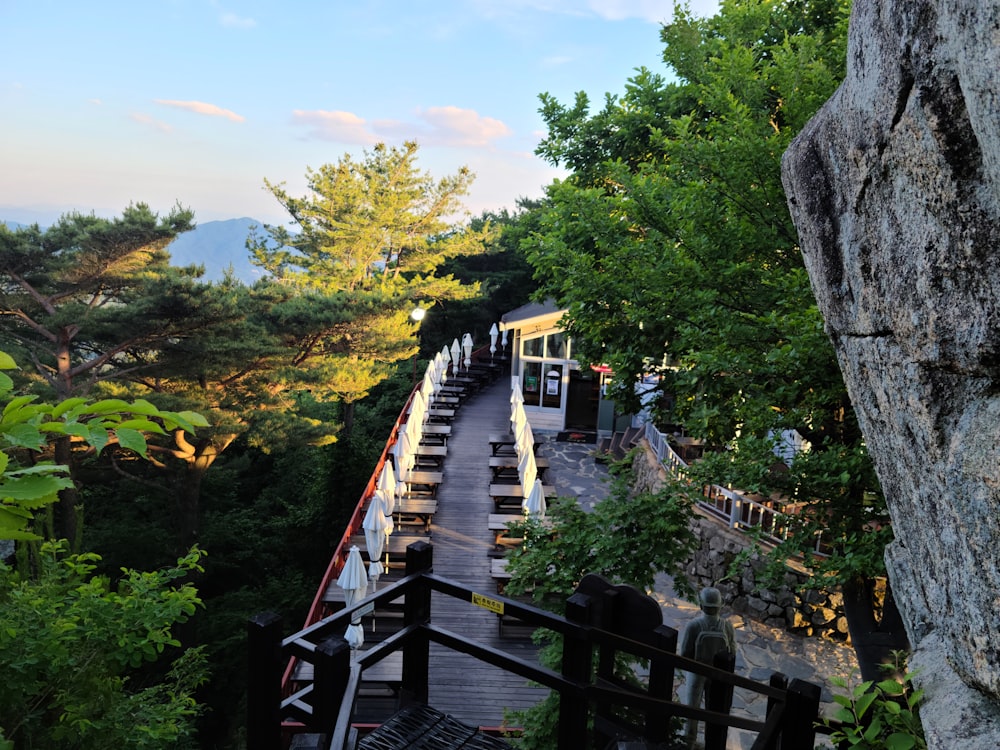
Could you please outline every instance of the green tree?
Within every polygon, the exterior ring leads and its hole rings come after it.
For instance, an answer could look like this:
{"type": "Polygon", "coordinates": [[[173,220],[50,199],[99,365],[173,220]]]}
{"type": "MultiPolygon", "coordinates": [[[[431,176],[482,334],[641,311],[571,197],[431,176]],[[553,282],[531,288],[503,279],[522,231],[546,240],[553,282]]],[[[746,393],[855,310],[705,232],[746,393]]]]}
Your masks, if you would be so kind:
{"type": "MultiPolygon", "coordinates": [[[[200,551],[193,550],[174,567],[149,574],[126,569],[114,589],[107,578],[93,575],[95,554],[66,554],[66,542],[35,544],[35,555],[18,571],[0,561],[0,662],[5,676],[0,687],[0,737],[24,747],[98,748],[116,745],[153,748],[180,747],[191,732],[198,707],[192,695],[205,676],[202,656],[197,648],[178,655],[172,628],[191,616],[200,602],[193,587],[172,582],[199,568],[200,551]],[[154,680],[140,668],[161,660],[162,655],[172,657],[164,675],[154,680]]],[[[146,402],[87,401],[74,397],[53,405],[39,402],[35,396],[14,396],[12,378],[0,371],[0,538],[32,542],[41,538],[30,529],[34,516],[56,501],[57,493],[71,484],[67,467],[38,459],[48,437],[68,437],[101,449],[114,439],[140,456],[148,453],[144,433],[199,421],[197,415],[179,415],[159,411],[146,402]]],[[[0,352],[0,370],[12,370],[16,365],[7,353],[0,352]]]]}
{"type": "Polygon", "coordinates": [[[515,211],[506,210],[484,212],[471,220],[470,226],[474,231],[491,230],[486,253],[470,256],[460,256],[449,260],[442,267],[442,272],[466,284],[479,283],[481,295],[476,298],[443,302],[422,324],[422,355],[432,355],[465,332],[470,332],[477,344],[487,344],[490,327],[504,314],[529,302],[538,285],[532,278],[533,271],[520,242],[537,229],[541,201],[521,198],[515,211]]]}
{"type": "MultiPolygon", "coordinates": [[[[74,213],[63,216],[57,223],[43,232],[36,226],[11,231],[0,226],[0,317],[5,348],[24,353],[44,391],[58,401],[89,394],[98,384],[149,370],[163,347],[225,321],[229,313],[211,300],[212,286],[195,283],[198,268],[171,269],[165,247],[179,233],[193,228],[191,211],[176,208],[162,219],[142,203],[128,206],[119,218],[108,220],[74,213]]],[[[57,524],[58,535],[75,542],[79,538],[75,487],[61,491],[57,524]]],[[[53,442],[56,463],[75,468],[71,439],[67,436],[53,442]]]]}
{"type": "Polygon", "coordinates": [[[539,233],[525,243],[544,293],[568,308],[567,324],[580,359],[610,364],[617,375],[613,396],[627,409],[638,407],[642,377],[655,372],[665,407],[659,416],[722,450],[696,467],[695,480],[728,483],[767,495],[780,491],[801,505],[799,533],[778,554],[805,553],[816,571],[843,587],[851,633],[865,675],[904,638],[896,617],[876,618],[873,578],[884,573],[881,552],[889,532],[881,494],[804,269],[780,181],[780,158],[787,145],[844,76],[847,4],[841,0],[784,2],[726,1],[717,16],[699,20],[678,7],[673,23],[663,28],[664,60],[678,78],[673,82],[641,68],[620,97],[607,96],[602,110],[592,115],[583,94],[569,108],[543,94],[541,111],[550,131],[537,153],[572,170],[570,177],[550,187],[539,233]],[[775,435],[795,429],[812,444],[812,452],[786,471],[776,471],[775,435]],[[820,527],[832,545],[833,556],[822,560],[808,552],[820,527]]]}
{"type": "MultiPolygon", "coordinates": [[[[544,524],[531,519],[513,524],[514,534],[523,536],[525,543],[509,552],[507,570],[512,575],[505,592],[510,596],[530,597],[536,605],[561,614],[566,601],[587,573],[597,573],[615,584],[627,584],[644,591],[652,591],[658,573],[672,575],[678,592],[692,594],[682,566],[693,552],[697,541],[691,529],[693,514],[691,498],[682,486],[671,484],[656,493],[631,491],[634,481],[631,462],[634,455],[613,467],[608,497],[600,502],[589,512],[580,508],[575,498],[559,498],[551,504],[544,524]]],[[[546,699],[515,717],[525,730],[522,746],[527,750],[550,748],[556,745],[559,695],[551,693],[546,699]]],[[[544,666],[559,670],[562,651],[561,639],[550,631],[536,631],[535,639],[545,644],[538,658],[544,666]]],[[[626,680],[633,677],[633,665],[622,663],[615,668],[626,680]]]]}
{"type": "Polygon", "coordinates": [[[197,569],[200,553],[194,551],[171,568],[150,573],[125,570],[114,589],[106,578],[92,575],[97,555],[66,555],[64,544],[44,543],[36,576],[22,576],[0,562],[0,661],[4,666],[4,679],[0,689],[0,711],[7,736],[20,747],[103,748],[114,746],[157,748],[191,746],[183,741],[193,735],[193,719],[199,711],[193,692],[205,678],[203,659],[198,648],[181,652],[171,629],[191,616],[200,602],[191,584],[174,585],[174,581],[197,569]],[[171,662],[163,678],[151,684],[141,668],[167,656],[171,662]]]}
{"type": "Polygon", "coordinates": [[[378,144],[358,162],[346,155],[337,163],[306,171],[310,195],[300,198],[291,197],[280,184],[264,183],[296,224],[294,233],[283,227],[265,226],[265,236],[252,235],[247,243],[256,264],[271,274],[278,284],[325,299],[327,308],[340,314],[339,319],[309,341],[303,351],[311,367],[344,404],[344,432],[350,434],[354,404],[394,371],[394,364],[415,355],[415,325],[409,316],[414,307],[444,300],[469,298],[478,292],[478,284],[462,284],[450,276],[438,276],[435,271],[450,257],[483,252],[486,234],[447,221],[461,212],[461,200],[474,176],[465,168],[439,181],[416,169],[417,143],[407,142],[400,149],[378,144]]]}

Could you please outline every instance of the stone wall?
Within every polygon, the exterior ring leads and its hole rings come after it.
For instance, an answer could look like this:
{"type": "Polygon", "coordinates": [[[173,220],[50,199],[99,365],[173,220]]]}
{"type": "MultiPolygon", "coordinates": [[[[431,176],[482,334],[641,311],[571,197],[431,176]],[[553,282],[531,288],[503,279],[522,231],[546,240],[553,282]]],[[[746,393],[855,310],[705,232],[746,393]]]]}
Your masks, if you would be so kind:
{"type": "MultiPolygon", "coordinates": [[[[729,574],[732,562],[751,545],[746,536],[730,528],[726,522],[706,512],[698,511],[693,530],[700,540],[698,548],[686,565],[686,572],[694,587],[716,586],[732,610],[774,627],[805,635],[812,635],[849,642],[847,622],[843,612],[841,595],[837,592],[806,588],[810,577],[804,572],[789,567],[784,575],[784,585],[776,590],[763,588],[756,582],[765,563],[757,556],[743,562],[735,576],[729,574]]],[[[641,444],[644,448],[633,464],[635,488],[640,491],[657,491],[667,479],[666,471],[644,439],[641,444]]]]}

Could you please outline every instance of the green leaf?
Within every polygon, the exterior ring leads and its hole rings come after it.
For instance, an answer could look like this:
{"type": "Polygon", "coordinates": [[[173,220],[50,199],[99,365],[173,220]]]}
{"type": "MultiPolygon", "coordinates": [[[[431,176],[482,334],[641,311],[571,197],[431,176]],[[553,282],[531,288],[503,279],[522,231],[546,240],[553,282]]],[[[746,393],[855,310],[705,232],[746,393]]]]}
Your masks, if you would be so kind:
{"type": "Polygon", "coordinates": [[[37,428],[31,425],[25,424],[19,424],[11,427],[3,432],[3,436],[11,446],[27,448],[34,450],[39,450],[44,444],[44,440],[41,434],[37,428]]]}
{"type": "Polygon", "coordinates": [[[51,501],[57,494],[61,490],[72,486],[72,482],[67,478],[48,475],[33,475],[12,477],[9,475],[0,482],[0,497],[9,498],[26,507],[37,507],[51,501]]]}
{"type": "Polygon", "coordinates": [[[882,730],[882,723],[878,716],[874,716],[871,721],[868,727],[863,734],[864,739],[870,743],[872,743],[880,734],[882,730]]]}
{"type": "Polygon", "coordinates": [[[191,411],[182,411],[177,414],[196,427],[208,427],[211,425],[204,416],[197,412],[191,411]]]}
{"type": "Polygon", "coordinates": [[[129,429],[144,432],[150,432],[163,435],[166,434],[161,425],[148,419],[129,419],[118,424],[115,428],[116,432],[125,429],[129,429]]]}
{"type": "Polygon", "coordinates": [[[89,429],[85,438],[90,445],[93,446],[98,454],[105,448],[109,441],[109,437],[107,429],[99,425],[89,429]]]}
{"type": "Polygon", "coordinates": [[[82,405],[86,404],[86,399],[78,397],[71,397],[55,405],[51,413],[54,418],[62,415],[69,411],[82,405]]]}
{"type": "Polygon", "coordinates": [[[16,369],[17,367],[16,363],[12,357],[8,354],[6,352],[0,351],[0,369],[6,370],[7,369],[16,369]]]}
{"type": "Polygon", "coordinates": [[[23,406],[36,400],[38,397],[31,395],[26,395],[13,398],[6,405],[3,410],[3,414],[7,415],[15,412],[23,406]]]}
{"type": "Polygon", "coordinates": [[[136,399],[127,409],[130,413],[149,416],[155,416],[161,413],[160,412],[155,405],[143,399],[136,399]]]}
{"type": "Polygon", "coordinates": [[[134,451],[144,457],[147,457],[147,444],[144,435],[140,432],[136,430],[127,428],[117,428],[115,433],[121,446],[134,451]]]}
{"type": "Polygon", "coordinates": [[[877,683],[877,687],[885,693],[885,694],[894,696],[903,694],[905,690],[904,686],[898,681],[891,679],[887,679],[877,683]]]}
{"type": "Polygon", "coordinates": [[[909,750],[916,746],[916,739],[912,736],[905,733],[897,732],[888,736],[885,741],[887,750],[909,750]]]}
{"type": "Polygon", "coordinates": [[[863,718],[874,701],[878,698],[878,694],[873,692],[869,692],[857,698],[856,705],[856,711],[859,718],[863,718]]]}
{"type": "Polygon", "coordinates": [[[888,700],[884,702],[883,707],[886,712],[892,715],[898,715],[902,710],[901,706],[893,700],[888,700]]]}

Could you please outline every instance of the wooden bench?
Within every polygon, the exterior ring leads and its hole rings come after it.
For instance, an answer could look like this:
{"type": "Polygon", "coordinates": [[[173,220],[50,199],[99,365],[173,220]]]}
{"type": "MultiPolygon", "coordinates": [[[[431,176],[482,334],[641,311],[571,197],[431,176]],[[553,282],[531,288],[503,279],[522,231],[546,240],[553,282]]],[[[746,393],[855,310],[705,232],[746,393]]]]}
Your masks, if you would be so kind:
{"type": "MultiPolygon", "coordinates": [[[[381,560],[384,564],[388,557],[388,567],[392,569],[405,569],[406,547],[415,542],[431,540],[429,534],[423,533],[403,533],[395,532],[389,535],[381,560]]],[[[370,558],[367,551],[365,538],[363,534],[350,537],[350,543],[359,547],[365,561],[370,563],[370,558]]]]}

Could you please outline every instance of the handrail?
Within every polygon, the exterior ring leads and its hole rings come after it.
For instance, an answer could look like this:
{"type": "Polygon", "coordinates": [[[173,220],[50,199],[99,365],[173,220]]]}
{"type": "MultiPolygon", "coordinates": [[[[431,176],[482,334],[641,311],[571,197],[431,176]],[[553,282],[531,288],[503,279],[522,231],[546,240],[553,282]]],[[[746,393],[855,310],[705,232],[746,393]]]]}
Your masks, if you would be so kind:
{"type": "MultiPolygon", "coordinates": [[[[791,532],[791,526],[787,520],[788,514],[751,499],[742,493],[714,484],[704,486],[697,502],[698,507],[726,522],[730,528],[742,532],[758,528],[765,539],[776,544],[786,541],[791,532]]],[[[657,458],[671,476],[683,480],[687,463],[672,450],[666,436],[658,430],[652,422],[645,422],[644,435],[657,458]]],[[[823,536],[818,533],[814,547],[815,554],[825,555],[823,536]]]]}
{"type": "MultiPolygon", "coordinates": [[[[323,678],[325,695],[335,702],[318,702],[322,696],[301,694],[298,707],[307,723],[298,726],[310,732],[321,726],[329,727],[341,743],[330,746],[344,748],[357,691],[365,669],[394,651],[403,650],[403,689],[426,695],[426,651],[428,641],[463,653],[557,690],[564,700],[578,706],[614,705],[646,712],[704,721],[717,726],[737,727],[759,733],[757,747],[772,747],[775,732],[810,730],[819,707],[819,687],[805,683],[813,697],[805,710],[774,712],[803,693],[801,687],[762,683],[684,657],[672,651],[595,626],[599,597],[577,594],[569,600],[575,603],[565,617],[504,597],[484,597],[466,585],[435,574],[425,567],[380,591],[274,644],[284,652],[298,648],[313,666],[314,686],[323,678]],[[627,685],[609,685],[597,679],[589,667],[580,673],[578,664],[589,664],[591,659],[582,657],[598,648],[656,661],[671,671],[681,670],[703,674],[714,682],[752,691],[768,698],[770,708],[765,721],[728,714],[728,708],[698,709],[672,700],[672,677],[664,691],[630,689],[627,685]],[[431,591],[463,600],[471,606],[483,606],[482,598],[489,598],[488,609],[499,606],[536,625],[564,634],[564,648],[575,642],[573,657],[570,671],[557,672],[431,623],[431,591]],[[378,602],[398,599],[402,595],[408,615],[403,630],[374,647],[348,660],[344,638],[337,635],[357,611],[378,602]],[[320,643],[333,644],[341,658],[333,665],[328,656],[319,661],[320,643]],[[426,602],[426,609],[410,607],[411,597],[426,602]],[[335,696],[326,691],[335,688],[335,696]]],[[[586,717],[559,740],[561,748],[580,746],[564,739],[584,736],[586,717]]],[[[250,661],[254,675],[266,670],[266,662],[250,661]]],[[[292,710],[290,699],[283,700],[281,710],[292,710]]],[[[429,553],[429,545],[419,543],[429,553]]],[[[270,646],[259,653],[267,655],[270,646]]]]}
{"type": "MultiPolygon", "coordinates": [[[[361,530],[366,502],[370,500],[376,488],[379,476],[387,460],[390,451],[397,440],[400,428],[405,422],[416,392],[420,383],[414,385],[406,401],[390,431],[390,435],[344,531],[331,557],[306,616],[304,627],[308,628],[322,619],[324,610],[323,597],[328,589],[340,574],[349,552],[350,539],[361,530]]],[[[295,659],[291,658],[283,672],[282,681],[283,694],[287,694],[292,673],[295,666],[295,659]]]]}

